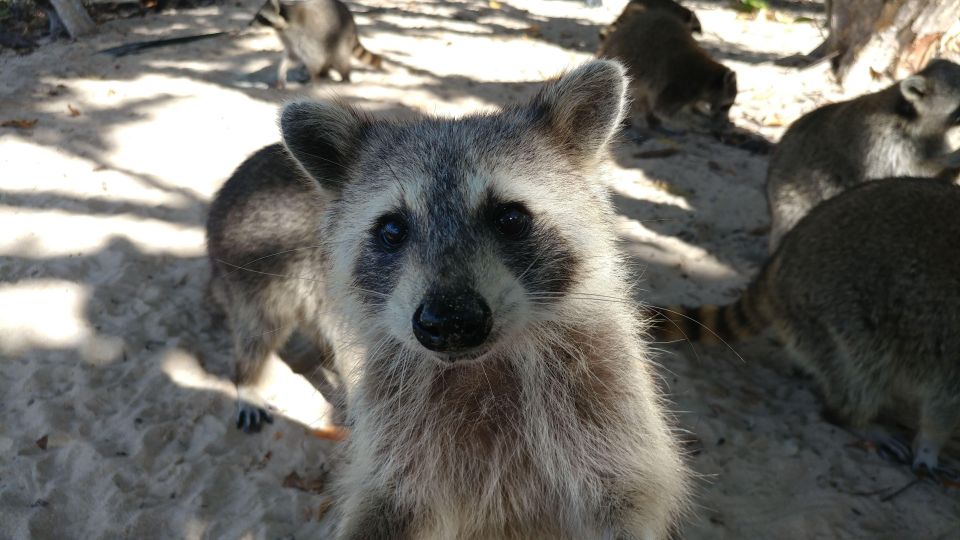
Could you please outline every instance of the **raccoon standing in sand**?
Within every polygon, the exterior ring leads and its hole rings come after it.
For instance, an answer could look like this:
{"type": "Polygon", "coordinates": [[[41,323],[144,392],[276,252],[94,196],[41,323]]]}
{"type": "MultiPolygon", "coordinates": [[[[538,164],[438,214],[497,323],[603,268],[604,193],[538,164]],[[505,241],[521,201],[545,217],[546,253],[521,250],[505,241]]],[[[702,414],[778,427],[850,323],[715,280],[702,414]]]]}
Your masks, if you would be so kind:
{"type": "Polygon", "coordinates": [[[737,96],[736,73],[713,59],[692,37],[690,24],[668,9],[632,9],[627,7],[598,49],[598,57],[615,59],[624,63],[631,78],[630,90],[633,106],[631,117],[643,116],[650,129],[660,128],[662,118],[670,117],[687,107],[708,106],[712,129],[721,130],[729,126],[729,111],[737,96]]]}
{"type": "Polygon", "coordinates": [[[255,21],[275,29],[285,48],[278,69],[276,86],[281,89],[285,87],[289,68],[294,63],[303,63],[313,80],[326,76],[331,68],[339,73],[343,81],[350,81],[351,57],[355,57],[361,61],[375,68],[381,68],[382,57],[369,51],[360,43],[354,18],[346,5],[338,0],[267,0],[256,16],[255,21]]]}
{"type": "Polygon", "coordinates": [[[957,243],[960,238],[960,186],[910,177],[867,182],[817,206],[793,228],[738,301],[721,307],[709,306],[675,311],[661,327],[664,339],[739,340],[770,327],[798,363],[813,375],[820,387],[830,415],[867,435],[885,440],[871,423],[884,406],[919,410],[919,429],[913,443],[913,467],[935,470],[940,448],[960,425],[960,277],[960,250],[957,243]]]}
{"type": "MultiPolygon", "coordinates": [[[[285,106],[280,121],[286,150],[269,146],[242,165],[217,196],[210,214],[208,244],[215,280],[238,342],[236,379],[242,391],[251,385],[286,321],[332,344],[338,371],[346,382],[351,432],[337,482],[338,538],[567,538],[666,539],[685,505],[688,475],[664,411],[636,312],[623,301],[630,293],[613,225],[614,212],[603,178],[611,141],[624,116],[626,80],[623,68],[615,62],[593,61],[547,84],[529,104],[452,120],[429,118],[404,123],[373,120],[347,106],[304,102],[285,106]],[[291,172],[291,156],[305,174],[291,172]]],[[[256,404],[242,403],[241,415],[260,417],[256,404]]]]}
{"type": "Polygon", "coordinates": [[[775,149],[768,169],[766,190],[771,219],[770,252],[774,251],[785,233],[816,205],[851,187],[872,179],[903,176],[954,178],[960,165],[960,154],[950,151],[947,132],[960,124],[960,65],[941,59],[931,61],[922,71],[881,91],[821,107],[805,115],[790,126],[775,149]]]}
{"type": "Polygon", "coordinates": [[[610,33],[618,27],[624,19],[631,17],[633,13],[648,10],[661,10],[672,14],[685,23],[692,33],[701,34],[702,30],[701,24],[695,13],[689,9],[684,7],[673,0],[630,0],[616,20],[599,31],[599,37],[601,41],[605,40],[610,33]]]}

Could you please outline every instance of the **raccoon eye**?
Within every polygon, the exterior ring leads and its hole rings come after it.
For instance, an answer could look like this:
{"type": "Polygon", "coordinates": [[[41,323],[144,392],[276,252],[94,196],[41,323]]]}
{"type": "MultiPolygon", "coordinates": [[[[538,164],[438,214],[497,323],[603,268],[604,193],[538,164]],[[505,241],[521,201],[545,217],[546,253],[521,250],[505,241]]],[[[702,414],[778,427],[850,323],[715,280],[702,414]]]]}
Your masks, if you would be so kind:
{"type": "Polygon", "coordinates": [[[531,217],[526,208],[519,204],[506,204],[498,206],[495,212],[494,223],[498,233],[504,237],[513,239],[521,237],[525,235],[529,232],[531,225],[531,217]]]}
{"type": "Polygon", "coordinates": [[[389,250],[395,250],[399,248],[407,238],[407,227],[405,222],[400,216],[394,215],[389,215],[381,218],[377,228],[377,236],[380,243],[383,247],[389,250]]]}

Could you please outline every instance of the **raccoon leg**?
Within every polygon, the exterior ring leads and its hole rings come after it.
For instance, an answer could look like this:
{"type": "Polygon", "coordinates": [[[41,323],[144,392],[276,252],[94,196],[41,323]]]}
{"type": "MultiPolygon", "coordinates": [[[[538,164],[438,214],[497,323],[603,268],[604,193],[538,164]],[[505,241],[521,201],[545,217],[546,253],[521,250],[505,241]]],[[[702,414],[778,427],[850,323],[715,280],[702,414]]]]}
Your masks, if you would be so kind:
{"type": "Polygon", "coordinates": [[[668,118],[672,117],[680,111],[685,104],[674,100],[662,91],[653,101],[649,109],[647,116],[647,122],[650,129],[667,136],[680,136],[685,135],[686,131],[669,129],[663,126],[662,118],[668,118]]]}
{"type": "Polygon", "coordinates": [[[342,59],[338,60],[334,66],[334,69],[340,74],[341,78],[341,82],[345,83],[350,82],[350,78],[351,68],[350,59],[348,56],[346,60],[342,59]]]}
{"type": "Polygon", "coordinates": [[[936,470],[938,463],[938,456],[941,448],[950,438],[952,434],[960,425],[960,403],[956,399],[950,400],[945,400],[934,397],[928,397],[922,405],[919,430],[913,442],[913,468],[918,471],[925,469],[932,474],[936,470]]]}
{"type": "Polygon", "coordinates": [[[292,57],[289,53],[284,53],[279,64],[277,74],[277,80],[275,84],[276,88],[281,90],[286,88],[287,77],[288,71],[292,63],[296,62],[296,58],[292,57]]]}
{"type": "Polygon", "coordinates": [[[306,325],[301,324],[301,330],[293,333],[284,346],[280,354],[281,359],[290,366],[293,371],[302,376],[316,388],[331,407],[329,411],[329,416],[326,420],[334,424],[342,425],[345,420],[343,416],[346,402],[345,388],[335,366],[333,349],[321,332],[305,332],[306,325]]]}
{"type": "Polygon", "coordinates": [[[885,383],[877,378],[883,370],[870,370],[869,366],[876,365],[876,361],[867,353],[860,352],[856,343],[847,343],[833,331],[817,321],[798,316],[792,318],[786,325],[791,331],[781,333],[784,342],[788,344],[787,349],[799,365],[804,367],[817,379],[825,404],[824,418],[861,432],[871,425],[879,410],[885,395],[882,391],[885,387],[885,383]]]}
{"type": "Polygon", "coordinates": [[[258,309],[247,306],[236,306],[231,311],[230,321],[233,330],[235,358],[235,372],[234,379],[238,389],[238,401],[237,428],[247,433],[260,432],[263,422],[272,423],[272,417],[268,411],[265,401],[258,395],[256,388],[262,377],[264,368],[269,355],[277,350],[287,340],[293,329],[292,325],[268,317],[258,309]]]}

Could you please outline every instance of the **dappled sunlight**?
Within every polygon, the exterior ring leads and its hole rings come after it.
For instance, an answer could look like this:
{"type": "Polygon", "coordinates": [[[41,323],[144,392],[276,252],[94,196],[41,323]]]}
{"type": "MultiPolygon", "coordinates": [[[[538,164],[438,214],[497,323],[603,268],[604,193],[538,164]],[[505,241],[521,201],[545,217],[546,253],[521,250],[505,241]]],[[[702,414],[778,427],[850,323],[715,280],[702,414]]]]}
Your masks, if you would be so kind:
{"type": "MultiPolygon", "coordinates": [[[[14,537],[59,537],[65,529],[79,537],[180,538],[331,538],[331,517],[323,518],[327,472],[337,469],[336,443],[310,435],[310,429],[328,427],[335,411],[305,374],[316,351],[271,355],[259,393],[275,412],[275,422],[254,436],[237,431],[233,341],[229,324],[207,289],[210,275],[204,235],[208,204],[234,169],[259,147],[279,141],[278,108],[290,100],[338,98],[375,116],[407,118],[422,113],[458,116],[525,101],[545,80],[594,56],[600,28],[614,19],[627,0],[610,0],[595,8],[580,0],[349,0],[364,47],[384,57],[382,72],[355,61],[349,84],[332,78],[271,88],[283,48],[274,31],[265,27],[116,58],[95,51],[132,42],[240,29],[265,0],[238,0],[192,10],[176,9],[106,22],[90,37],[43,43],[29,55],[0,51],[0,122],[20,120],[0,129],[0,406],[1,524],[14,523],[14,537]],[[308,491],[289,478],[310,480],[308,491]]],[[[878,464],[872,455],[846,445],[847,434],[819,419],[819,400],[807,384],[760,365],[779,353],[747,354],[733,366],[707,350],[657,358],[663,386],[689,441],[689,460],[705,480],[684,538],[800,536],[849,538],[866,529],[898,537],[944,535],[936,520],[957,515],[957,501],[923,483],[888,502],[840,490],[869,490],[895,485],[911,473],[878,464]],[[817,502],[796,507],[797,492],[817,502]]],[[[628,262],[635,305],[721,304],[733,301],[767,257],[768,218],[763,186],[769,155],[696,131],[652,135],[622,130],[616,138],[608,183],[616,214],[612,221],[628,262]]],[[[730,115],[738,129],[775,141],[799,115],[841,94],[825,77],[828,63],[802,70],[772,65],[774,58],[810,50],[821,41],[819,0],[770,1],[774,12],[810,19],[791,22],[737,14],[726,0],[682,0],[696,11],[705,31],[698,39],[710,53],[737,72],[739,93],[730,115]]]]}
{"type": "Polygon", "coordinates": [[[6,356],[16,357],[31,349],[76,349],[84,360],[92,364],[99,365],[116,361],[122,355],[123,339],[100,335],[85,316],[85,310],[90,294],[89,287],[64,280],[27,280],[12,285],[0,283],[0,306],[5,306],[0,312],[0,353],[6,356]]]}
{"type": "MultiPolygon", "coordinates": [[[[269,402],[276,412],[311,429],[330,427],[335,409],[324,399],[321,393],[303,377],[293,372],[288,365],[274,355],[266,363],[261,395],[269,402]]],[[[201,366],[196,356],[185,350],[174,348],[160,353],[158,360],[161,364],[162,371],[177,385],[186,388],[217,392],[230,399],[237,399],[236,387],[230,379],[211,374],[201,366]]]]}
{"type": "Polygon", "coordinates": [[[73,212],[40,209],[22,210],[15,212],[0,212],[0,230],[11,231],[0,238],[0,255],[42,256],[58,256],[93,251],[103,247],[119,230],[135,245],[147,252],[171,253],[181,256],[197,256],[203,254],[204,232],[200,225],[187,226],[172,224],[164,220],[125,216],[120,221],[114,216],[79,215],[73,212]],[[28,242],[29,251],[20,248],[22,242],[28,242]],[[44,231],[57,231],[53,234],[43,234],[44,231]]]}

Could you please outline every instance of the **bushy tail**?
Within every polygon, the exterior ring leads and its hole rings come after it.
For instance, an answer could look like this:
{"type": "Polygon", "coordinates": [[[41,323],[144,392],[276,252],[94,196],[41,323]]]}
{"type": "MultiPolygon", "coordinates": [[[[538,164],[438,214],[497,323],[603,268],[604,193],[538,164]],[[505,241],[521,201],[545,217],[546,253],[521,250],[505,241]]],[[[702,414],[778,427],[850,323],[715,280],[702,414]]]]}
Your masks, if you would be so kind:
{"type": "Polygon", "coordinates": [[[382,56],[371,52],[364,47],[358,40],[354,46],[352,52],[353,56],[362,62],[376,69],[382,69],[382,56]]]}
{"type": "Polygon", "coordinates": [[[706,305],[691,307],[678,306],[666,308],[651,308],[655,313],[653,335],[659,341],[671,341],[686,340],[703,343],[729,343],[743,340],[762,332],[770,323],[769,307],[759,286],[755,281],[736,302],[720,306],[706,305]]]}

